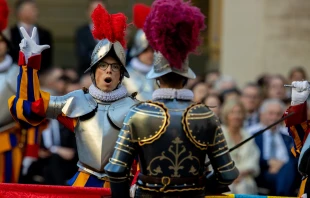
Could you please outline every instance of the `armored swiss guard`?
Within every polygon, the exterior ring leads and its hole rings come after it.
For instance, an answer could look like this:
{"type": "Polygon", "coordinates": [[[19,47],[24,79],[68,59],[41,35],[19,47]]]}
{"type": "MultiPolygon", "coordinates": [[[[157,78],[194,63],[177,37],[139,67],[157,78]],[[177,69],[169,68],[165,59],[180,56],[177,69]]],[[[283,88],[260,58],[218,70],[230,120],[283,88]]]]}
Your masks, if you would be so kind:
{"type": "Polygon", "coordinates": [[[78,165],[79,170],[74,177],[70,180],[69,184],[74,186],[103,187],[105,183],[105,176],[104,167],[112,155],[117,138],[125,117],[131,106],[135,104],[135,100],[128,95],[126,88],[120,84],[124,77],[130,77],[125,67],[125,53],[124,49],[125,43],[126,16],[122,13],[114,14],[109,14],[100,4],[93,12],[92,17],[94,25],[93,34],[96,39],[100,40],[96,46],[92,54],[90,67],[86,70],[90,72],[93,84],[88,89],[78,90],[63,96],[50,96],[50,94],[41,90],[40,87],[37,73],[40,68],[41,52],[50,47],[46,45],[37,45],[36,40],[36,29],[33,30],[31,38],[26,32],[24,28],[20,28],[24,38],[20,44],[20,55],[19,60],[20,72],[18,76],[18,89],[16,95],[11,97],[9,101],[10,110],[15,119],[21,123],[25,122],[35,126],[39,124],[46,118],[52,118],[56,119],[72,131],[75,132],[79,159],[78,165]]]}
{"type": "Polygon", "coordinates": [[[9,9],[6,0],[0,0],[0,74],[0,94],[1,92],[0,101],[1,108],[0,115],[0,183],[4,182],[7,183],[16,183],[20,181],[20,176],[26,175],[31,164],[37,160],[41,133],[45,127],[45,124],[35,127],[28,125],[23,125],[23,129],[12,117],[7,104],[8,99],[16,92],[17,87],[16,78],[19,72],[19,68],[13,61],[9,53],[11,47],[11,43],[3,33],[2,31],[6,28],[9,14],[9,9]]]}
{"type": "Polygon", "coordinates": [[[292,149],[292,153],[296,156],[294,157],[299,157],[298,165],[298,169],[300,173],[302,173],[303,177],[298,196],[300,197],[304,194],[310,194],[310,182],[308,178],[310,174],[310,135],[309,137],[310,129],[310,122],[307,117],[307,99],[310,93],[310,83],[307,81],[294,81],[291,86],[292,86],[291,106],[287,110],[284,115],[294,112],[294,115],[285,120],[286,125],[288,128],[290,136],[294,139],[294,146],[292,149]]]}
{"type": "Polygon", "coordinates": [[[153,50],[150,46],[146,38],[144,31],[142,30],[145,20],[148,15],[150,11],[150,7],[143,4],[135,4],[133,8],[133,23],[138,29],[136,33],[133,41],[133,45],[129,53],[129,57],[132,58],[127,66],[127,69],[131,75],[131,79],[125,79],[124,84],[130,93],[138,92],[137,99],[144,101],[152,99],[152,94],[155,89],[156,85],[154,79],[146,79],[146,74],[151,70],[153,62],[153,50]]]}
{"type": "Polygon", "coordinates": [[[204,163],[207,154],[215,171],[208,177],[213,179],[213,183],[231,184],[238,176],[238,171],[229,154],[227,145],[218,119],[210,109],[205,105],[192,102],[193,96],[192,91],[183,88],[189,78],[193,80],[196,76],[189,66],[188,54],[194,51],[199,44],[199,33],[204,27],[204,16],[199,9],[181,0],[156,0],[146,21],[144,28],[147,39],[155,51],[155,58],[154,65],[147,75],[148,79],[156,79],[160,88],[153,93],[153,101],[142,102],[134,106],[127,115],[122,129],[116,144],[116,149],[105,168],[111,183],[112,197],[128,197],[128,172],[136,155],[139,157],[140,172],[136,185],[135,197],[204,197],[206,179],[204,163]]]}

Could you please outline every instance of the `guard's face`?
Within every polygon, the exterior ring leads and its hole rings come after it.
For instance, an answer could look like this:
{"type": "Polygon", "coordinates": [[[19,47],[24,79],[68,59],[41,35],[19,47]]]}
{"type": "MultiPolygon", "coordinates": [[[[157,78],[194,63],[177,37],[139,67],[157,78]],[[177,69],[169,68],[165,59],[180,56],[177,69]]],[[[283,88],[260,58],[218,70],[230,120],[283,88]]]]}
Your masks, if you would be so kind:
{"type": "Polygon", "coordinates": [[[110,92],[117,88],[118,84],[120,83],[121,69],[122,66],[120,62],[115,59],[115,58],[109,56],[104,58],[98,63],[95,73],[95,79],[97,87],[101,90],[105,92],[110,92]]]}
{"type": "Polygon", "coordinates": [[[150,47],[149,47],[141,53],[138,57],[141,62],[147,65],[152,66],[154,57],[154,50],[150,47]]]}

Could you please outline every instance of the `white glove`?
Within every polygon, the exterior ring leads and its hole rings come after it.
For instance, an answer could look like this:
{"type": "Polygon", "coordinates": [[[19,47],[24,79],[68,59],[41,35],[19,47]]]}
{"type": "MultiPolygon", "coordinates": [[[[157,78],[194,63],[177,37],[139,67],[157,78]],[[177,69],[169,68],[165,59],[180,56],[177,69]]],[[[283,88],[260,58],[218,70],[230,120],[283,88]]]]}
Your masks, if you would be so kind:
{"type": "Polygon", "coordinates": [[[31,37],[28,34],[24,28],[25,27],[20,27],[20,30],[23,36],[23,40],[22,38],[20,45],[19,43],[20,49],[23,53],[24,53],[26,61],[27,64],[28,62],[28,58],[32,56],[33,55],[39,54],[44,50],[50,48],[50,46],[48,45],[38,45],[35,41],[39,39],[37,39],[38,35],[37,33],[37,29],[35,26],[33,29],[31,37]]]}
{"type": "Polygon", "coordinates": [[[304,103],[307,99],[309,95],[310,91],[310,85],[308,81],[295,81],[293,82],[292,83],[292,98],[291,105],[296,105],[304,103]]]}
{"type": "Polygon", "coordinates": [[[28,172],[28,170],[32,163],[37,160],[37,158],[31,157],[26,157],[23,159],[22,166],[23,164],[22,169],[22,175],[26,175],[28,172]]]}

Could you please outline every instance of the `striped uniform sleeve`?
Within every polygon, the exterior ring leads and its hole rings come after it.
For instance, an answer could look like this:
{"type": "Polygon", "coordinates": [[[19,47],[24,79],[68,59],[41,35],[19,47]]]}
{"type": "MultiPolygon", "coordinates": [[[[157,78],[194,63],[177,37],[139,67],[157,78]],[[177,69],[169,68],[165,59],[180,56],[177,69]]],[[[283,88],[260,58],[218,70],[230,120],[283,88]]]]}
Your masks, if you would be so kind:
{"type": "Polygon", "coordinates": [[[45,114],[48,107],[49,100],[50,96],[49,93],[40,90],[39,78],[37,73],[40,68],[41,54],[32,56],[28,60],[28,64],[26,64],[25,58],[24,54],[20,51],[18,64],[20,67],[20,72],[17,78],[17,88],[16,95],[11,97],[8,102],[9,108],[12,115],[15,120],[22,124],[26,124],[27,123],[33,126],[38,126],[45,118],[45,114]]]}
{"type": "Polygon", "coordinates": [[[25,157],[29,157],[38,158],[38,155],[42,133],[47,127],[48,126],[48,122],[49,121],[45,120],[37,126],[35,127],[31,127],[26,129],[22,129],[25,131],[25,151],[24,155],[25,157]]]}
{"type": "Polygon", "coordinates": [[[288,113],[294,112],[295,114],[285,120],[286,127],[288,128],[288,131],[294,142],[294,145],[291,150],[293,155],[296,157],[299,156],[300,152],[307,137],[310,131],[310,127],[309,126],[310,122],[308,121],[307,120],[307,104],[305,101],[305,103],[294,106],[290,106],[284,114],[284,116],[290,114],[288,113]]]}

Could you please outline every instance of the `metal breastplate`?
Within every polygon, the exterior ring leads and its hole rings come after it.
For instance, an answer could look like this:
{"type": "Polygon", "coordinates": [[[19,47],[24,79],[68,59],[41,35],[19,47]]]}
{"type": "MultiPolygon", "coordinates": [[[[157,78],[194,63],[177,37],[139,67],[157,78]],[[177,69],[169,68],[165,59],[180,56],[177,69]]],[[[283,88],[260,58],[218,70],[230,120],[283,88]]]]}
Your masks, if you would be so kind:
{"type": "MultiPolygon", "coordinates": [[[[154,134],[162,133],[159,138],[151,140],[150,136],[147,131],[144,138],[142,133],[138,134],[137,140],[141,146],[139,154],[141,169],[141,173],[145,175],[157,177],[161,177],[165,176],[177,178],[182,177],[189,177],[202,176],[204,169],[204,163],[207,152],[196,147],[187,136],[183,129],[182,119],[184,111],[192,103],[188,101],[187,102],[174,100],[168,100],[164,102],[167,108],[168,118],[170,123],[165,131],[157,131],[154,134]],[[150,141],[142,141],[147,138],[150,141]],[[138,139],[142,140],[140,143],[138,139]]],[[[138,123],[133,121],[131,128],[135,128],[136,126],[141,129],[140,123],[142,126],[145,122],[138,123]]],[[[154,128],[151,126],[143,126],[147,130],[154,128]]],[[[151,118],[155,124],[156,123],[155,118],[151,118]]],[[[144,108],[141,112],[146,111],[144,108]]],[[[157,130],[158,126],[155,126],[157,130]]]]}
{"type": "Polygon", "coordinates": [[[0,114],[0,128],[4,127],[10,124],[10,123],[14,123],[14,121],[10,113],[8,106],[8,100],[11,96],[16,94],[16,89],[17,77],[19,69],[19,67],[15,65],[11,66],[7,71],[0,73],[0,91],[1,95],[0,100],[1,109],[0,114]]]}
{"type": "Polygon", "coordinates": [[[79,118],[77,125],[75,129],[77,146],[79,159],[80,162],[98,172],[103,172],[104,165],[107,163],[113,152],[115,143],[117,139],[119,133],[119,129],[109,120],[108,115],[108,109],[111,104],[98,104],[98,108],[94,111],[86,115],[79,118]]]}
{"type": "MultiPolygon", "coordinates": [[[[87,168],[97,172],[95,175],[100,177],[104,177],[104,167],[108,162],[109,158],[112,156],[118,135],[122,126],[123,121],[131,106],[137,102],[129,97],[124,98],[112,103],[103,103],[98,101],[98,107],[92,112],[78,118],[78,122],[75,128],[76,138],[79,160],[79,167],[87,168]]],[[[88,172],[93,173],[84,169],[88,172]]]]}

